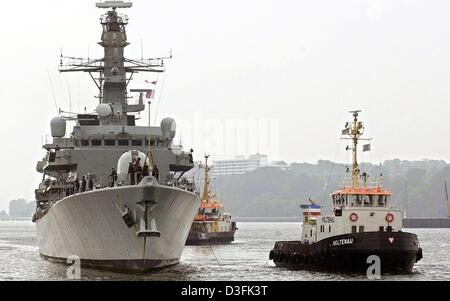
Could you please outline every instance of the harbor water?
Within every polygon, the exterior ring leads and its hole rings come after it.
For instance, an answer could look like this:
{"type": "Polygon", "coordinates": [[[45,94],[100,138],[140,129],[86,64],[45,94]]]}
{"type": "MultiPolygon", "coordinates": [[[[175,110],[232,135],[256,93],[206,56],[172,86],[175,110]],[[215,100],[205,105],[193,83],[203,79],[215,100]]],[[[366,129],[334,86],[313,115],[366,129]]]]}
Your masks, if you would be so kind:
{"type": "MultiPolygon", "coordinates": [[[[144,274],[127,274],[85,269],[81,270],[81,280],[168,281],[207,281],[211,280],[224,281],[283,281],[354,280],[367,280],[365,276],[302,271],[293,271],[275,267],[273,263],[268,260],[269,252],[278,240],[297,240],[301,231],[299,223],[241,222],[238,226],[235,244],[220,246],[198,246],[186,247],[180,264],[160,271],[144,274]]],[[[43,259],[39,255],[34,224],[30,222],[18,221],[5,221],[0,223],[0,280],[41,280],[58,281],[67,280],[67,266],[49,262],[43,259]]],[[[381,280],[450,280],[450,229],[405,229],[405,231],[417,233],[425,257],[415,266],[414,273],[409,275],[384,275],[381,280]]]]}

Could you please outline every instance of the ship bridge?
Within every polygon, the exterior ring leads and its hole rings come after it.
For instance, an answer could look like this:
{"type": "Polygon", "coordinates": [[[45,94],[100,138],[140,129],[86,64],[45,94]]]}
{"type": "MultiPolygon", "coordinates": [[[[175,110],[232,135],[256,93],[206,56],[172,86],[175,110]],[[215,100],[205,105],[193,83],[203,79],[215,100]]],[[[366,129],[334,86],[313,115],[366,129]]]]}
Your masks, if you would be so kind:
{"type": "Polygon", "coordinates": [[[360,188],[346,187],[348,188],[343,188],[332,193],[331,195],[333,202],[333,207],[348,206],[375,207],[383,207],[387,206],[388,198],[393,195],[391,192],[380,187],[370,188],[362,187],[364,188],[360,188]]]}

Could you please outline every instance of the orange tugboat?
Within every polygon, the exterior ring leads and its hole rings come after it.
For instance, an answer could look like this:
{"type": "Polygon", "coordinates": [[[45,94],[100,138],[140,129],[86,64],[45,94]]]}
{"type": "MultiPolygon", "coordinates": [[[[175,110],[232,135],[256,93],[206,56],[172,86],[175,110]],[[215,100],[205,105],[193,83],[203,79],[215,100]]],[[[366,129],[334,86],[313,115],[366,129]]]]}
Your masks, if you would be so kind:
{"type": "Polygon", "coordinates": [[[197,215],[196,215],[187,240],[186,245],[197,245],[220,244],[229,244],[233,242],[235,233],[237,229],[236,222],[232,222],[231,218],[231,214],[224,213],[224,207],[222,203],[214,198],[216,197],[210,194],[209,188],[210,180],[208,175],[210,168],[208,165],[209,156],[205,156],[205,167],[204,165],[205,175],[204,186],[201,204],[197,215]]]}

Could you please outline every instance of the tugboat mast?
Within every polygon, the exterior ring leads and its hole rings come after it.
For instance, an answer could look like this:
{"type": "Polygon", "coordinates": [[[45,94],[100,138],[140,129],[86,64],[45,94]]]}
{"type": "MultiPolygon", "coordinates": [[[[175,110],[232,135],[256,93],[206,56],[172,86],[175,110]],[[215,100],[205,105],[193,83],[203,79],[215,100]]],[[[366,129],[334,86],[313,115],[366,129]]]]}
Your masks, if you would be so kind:
{"type": "Polygon", "coordinates": [[[208,173],[209,171],[208,160],[210,156],[211,155],[205,155],[205,165],[204,169],[205,173],[204,178],[205,176],[204,184],[204,188],[202,197],[202,201],[209,201],[209,182],[208,173]]]}
{"type": "MultiPolygon", "coordinates": [[[[364,132],[364,127],[363,122],[357,120],[360,112],[361,114],[361,110],[357,110],[355,111],[350,111],[353,117],[353,121],[346,123],[345,129],[343,130],[343,134],[347,134],[350,138],[352,140],[353,146],[351,149],[352,151],[352,188],[359,188],[359,176],[360,172],[358,163],[357,152],[358,141],[363,139],[360,139],[364,132]]],[[[346,149],[349,150],[349,148],[346,149]]]]}

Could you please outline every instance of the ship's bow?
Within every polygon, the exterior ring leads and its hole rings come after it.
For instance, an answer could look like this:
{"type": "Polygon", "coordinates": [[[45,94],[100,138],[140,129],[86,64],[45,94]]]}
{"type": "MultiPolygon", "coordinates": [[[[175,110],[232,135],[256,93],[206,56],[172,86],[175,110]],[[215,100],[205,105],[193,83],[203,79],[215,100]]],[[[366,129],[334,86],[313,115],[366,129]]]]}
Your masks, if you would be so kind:
{"type": "Polygon", "coordinates": [[[143,271],[165,267],[178,263],[181,257],[191,224],[199,205],[199,199],[194,193],[176,188],[150,184],[146,185],[119,187],[94,191],[69,197],[58,202],[37,223],[40,252],[45,258],[58,261],[66,261],[67,257],[75,256],[79,257],[83,266],[130,271],[143,271]]]}

